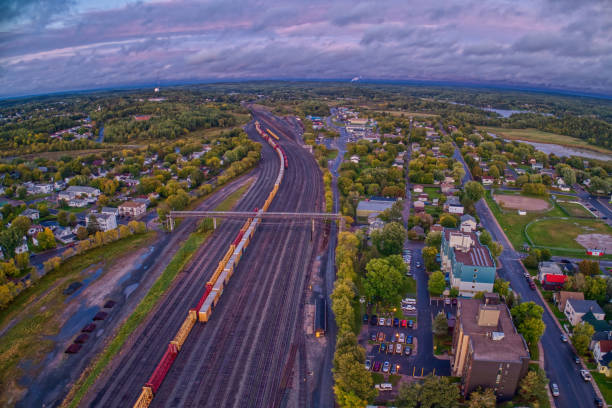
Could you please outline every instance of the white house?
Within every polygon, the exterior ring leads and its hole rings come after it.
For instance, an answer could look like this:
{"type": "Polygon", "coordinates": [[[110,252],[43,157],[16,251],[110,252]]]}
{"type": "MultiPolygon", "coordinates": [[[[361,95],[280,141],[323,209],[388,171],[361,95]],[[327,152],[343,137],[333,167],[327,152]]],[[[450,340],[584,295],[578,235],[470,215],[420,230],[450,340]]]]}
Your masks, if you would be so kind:
{"type": "Polygon", "coordinates": [[[597,302],[593,300],[586,300],[568,299],[565,308],[564,313],[567,317],[570,322],[574,326],[581,322],[582,317],[588,312],[592,312],[597,320],[604,320],[605,314],[597,302]]]}
{"type": "Polygon", "coordinates": [[[58,200],[64,200],[69,201],[75,198],[97,198],[101,193],[99,189],[91,187],[85,186],[71,186],[58,194],[58,200]]]}
{"type": "Polygon", "coordinates": [[[94,217],[98,225],[99,231],[106,231],[111,230],[117,228],[116,217],[114,214],[104,213],[91,213],[86,219],[86,225],[88,226],[92,221],[92,217],[94,217]]]}
{"type": "Polygon", "coordinates": [[[492,185],[494,181],[495,180],[491,177],[485,176],[486,177],[482,177],[482,184],[485,185],[492,185]]]}
{"type": "Polygon", "coordinates": [[[39,211],[34,209],[26,209],[19,215],[24,216],[29,218],[33,221],[38,220],[39,218],[39,211]]]}

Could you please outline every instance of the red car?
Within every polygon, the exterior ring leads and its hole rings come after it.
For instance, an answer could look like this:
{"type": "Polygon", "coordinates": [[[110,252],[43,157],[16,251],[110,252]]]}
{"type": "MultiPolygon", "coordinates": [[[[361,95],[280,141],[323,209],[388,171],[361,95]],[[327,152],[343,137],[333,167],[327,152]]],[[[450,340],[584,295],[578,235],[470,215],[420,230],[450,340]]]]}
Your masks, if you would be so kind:
{"type": "Polygon", "coordinates": [[[373,371],[377,371],[376,372],[380,371],[381,365],[382,364],[378,361],[376,362],[375,362],[373,367],[373,371]]]}
{"type": "Polygon", "coordinates": [[[407,320],[402,320],[401,323],[401,327],[405,328],[409,325],[408,324],[407,320]]]}

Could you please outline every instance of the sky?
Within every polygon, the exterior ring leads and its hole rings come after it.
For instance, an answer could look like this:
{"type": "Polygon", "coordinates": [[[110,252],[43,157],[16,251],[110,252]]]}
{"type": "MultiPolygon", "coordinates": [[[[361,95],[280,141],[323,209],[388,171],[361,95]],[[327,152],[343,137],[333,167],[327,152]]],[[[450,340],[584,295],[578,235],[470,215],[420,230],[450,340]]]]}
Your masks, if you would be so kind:
{"type": "Polygon", "coordinates": [[[0,96],[11,96],[144,83],[162,83],[172,81],[269,79],[350,79],[354,77],[391,80],[446,81],[527,86],[582,91],[612,95],[612,0],[437,0],[427,1],[399,0],[356,1],[279,0],[143,1],[119,0],[0,0],[0,96]]]}

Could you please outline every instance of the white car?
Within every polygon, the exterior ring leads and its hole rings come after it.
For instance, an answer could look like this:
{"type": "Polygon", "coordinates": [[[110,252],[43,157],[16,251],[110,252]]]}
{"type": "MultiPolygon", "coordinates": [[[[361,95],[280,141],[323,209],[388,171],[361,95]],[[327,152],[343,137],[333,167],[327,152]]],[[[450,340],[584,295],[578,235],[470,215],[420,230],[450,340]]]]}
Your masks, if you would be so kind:
{"type": "Polygon", "coordinates": [[[416,303],[416,299],[412,298],[406,298],[402,300],[403,303],[414,304],[416,303]]]}
{"type": "Polygon", "coordinates": [[[558,385],[555,383],[551,383],[550,386],[551,392],[553,396],[553,397],[557,397],[560,395],[558,385]]]}
{"type": "Polygon", "coordinates": [[[584,381],[591,381],[592,378],[591,375],[588,370],[582,369],[581,371],[580,369],[580,374],[582,377],[584,381]]]}
{"type": "Polygon", "coordinates": [[[404,333],[400,333],[399,336],[399,342],[401,343],[405,343],[405,335],[404,333]]]}
{"type": "Polygon", "coordinates": [[[391,391],[393,388],[391,383],[383,383],[379,384],[376,384],[375,387],[377,390],[382,391],[391,391]]]}

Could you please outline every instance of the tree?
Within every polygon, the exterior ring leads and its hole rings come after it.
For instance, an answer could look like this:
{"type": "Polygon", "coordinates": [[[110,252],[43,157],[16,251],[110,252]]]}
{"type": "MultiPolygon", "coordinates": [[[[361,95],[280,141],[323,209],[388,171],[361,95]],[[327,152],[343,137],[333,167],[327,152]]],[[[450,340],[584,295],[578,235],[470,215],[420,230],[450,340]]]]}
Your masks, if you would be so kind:
{"type": "Polygon", "coordinates": [[[587,353],[590,342],[595,330],[591,324],[584,322],[580,322],[578,325],[574,326],[573,331],[572,338],[571,336],[572,343],[577,350],[578,354],[583,355],[587,353]]]}
{"type": "Polygon", "coordinates": [[[22,242],[23,235],[15,228],[9,228],[0,232],[0,247],[3,249],[5,258],[11,258],[14,256],[15,250],[22,242]]]}
{"type": "Polygon", "coordinates": [[[546,388],[548,380],[544,371],[541,368],[537,367],[535,369],[531,369],[524,378],[520,381],[518,393],[522,400],[528,402],[543,401],[548,398],[546,388]]]}
{"type": "MultiPolygon", "coordinates": [[[[402,215],[403,207],[403,201],[396,201],[392,206],[392,207],[384,211],[380,215],[381,219],[386,222],[403,222],[403,213],[402,215]]],[[[341,176],[338,182],[340,183],[341,176]]]]}
{"type": "Polygon", "coordinates": [[[430,231],[427,235],[425,241],[426,245],[433,247],[438,248],[441,246],[441,240],[442,242],[441,236],[441,232],[439,231],[430,231]]]}
{"type": "Polygon", "coordinates": [[[404,287],[404,280],[403,271],[397,268],[396,262],[388,258],[375,258],[369,261],[366,267],[366,275],[364,283],[364,291],[367,298],[372,302],[377,302],[387,306],[399,303],[404,287]]]}
{"type": "Polygon", "coordinates": [[[352,302],[355,296],[355,294],[349,283],[348,279],[337,280],[331,296],[332,302],[332,308],[338,327],[338,333],[348,333],[352,332],[355,319],[355,310],[353,309],[352,302]]]}
{"type": "Polygon", "coordinates": [[[69,216],[68,224],[72,227],[76,226],[77,223],[77,219],[76,214],[72,213],[70,213],[69,216]]]}
{"type": "Polygon", "coordinates": [[[79,240],[83,240],[87,238],[89,234],[87,229],[84,227],[83,226],[79,226],[76,231],[76,235],[79,240]]]}
{"type": "Polygon", "coordinates": [[[385,255],[400,254],[403,247],[404,240],[406,239],[406,231],[400,223],[392,222],[385,225],[382,230],[377,230],[371,233],[371,237],[373,243],[381,254],[385,255]]]}
{"type": "Polygon", "coordinates": [[[446,284],[444,274],[440,271],[436,271],[431,274],[429,278],[428,284],[428,288],[429,292],[432,296],[437,296],[441,295],[446,287],[446,284]]]}
{"type": "Polygon", "coordinates": [[[470,395],[468,407],[471,408],[496,408],[496,396],[492,388],[488,388],[483,391],[480,387],[477,390],[472,392],[470,395]]]}
{"type": "Polygon", "coordinates": [[[485,194],[485,190],[483,186],[479,182],[473,181],[468,181],[464,187],[464,191],[468,198],[475,202],[479,201],[485,194]]]}
{"type": "Polygon", "coordinates": [[[38,244],[39,248],[43,250],[51,249],[56,247],[56,241],[52,231],[48,228],[45,228],[43,231],[39,232],[37,236],[38,244]]]}
{"type": "Polygon", "coordinates": [[[491,253],[494,258],[498,258],[500,256],[503,251],[503,247],[501,243],[494,241],[489,245],[489,249],[491,253]]]}
{"type": "Polygon", "coordinates": [[[444,335],[448,333],[448,322],[446,316],[443,312],[439,312],[434,319],[432,327],[433,331],[435,335],[440,336],[444,335]]]}
{"type": "Polygon", "coordinates": [[[342,407],[365,406],[365,404],[376,396],[377,392],[373,385],[372,377],[369,372],[365,370],[364,361],[356,359],[352,352],[345,353],[337,352],[334,359],[334,366],[332,370],[334,375],[334,390],[339,403],[342,407]],[[351,405],[356,403],[359,405],[351,405]]]}
{"type": "Polygon", "coordinates": [[[432,271],[438,268],[438,263],[436,260],[436,256],[439,252],[438,247],[427,246],[422,249],[422,255],[424,260],[424,264],[427,271],[432,271]]]}
{"type": "Polygon", "coordinates": [[[495,278],[493,290],[496,294],[497,293],[504,298],[508,296],[509,290],[510,282],[500,278],[495,278]]]}
{"type": "Polygon", "coordinates": [[[0,282],[2,282],[5,278],[6,277],[14,277],[18,276],[20,272],[18,268],[17,268],[13,259],[11,259],[6,262],[0,262],[0,282]]]}
{"type": "Polygon", "coordinates": [[[401,407],[439,408],[450,408],[456,406],[460,397],[460,393],[457,384],[451,383],[448,377],[440,377],[432,375],[428,375],[422,383],[406,383],[401,386],[396,404],[401,407]]]}
{"type": "Polygon", "coordinates": [[[68,212],[61,210],[60,210],[57,215],[57,219],[60,226],[64,227],[68,225],[69,220],[69,216],[68,212]]]}
{"type": "Polygon", "coordinates": [[[88,234],[92,235],[99,231],[100,229],[96,216],[93,213],[88,216],[87,229],[88,234]]]}
{"type": "Polygon", "coordinates": [[[578,263],[578,267],[580,272],[586,276],[597,275],[601,274],[600,273],[599,261],[594,261],[588,260],[585,259],[578,263]]]}
{"type": "Polygon", "coordinates": [[[61,258],[59,257],[53,257],[43,262],[43,267],[45,272],[49,272],[49,271],[57,269],[61,264],[61,258]]]}
{"type": "Polygon", "coordinates": [[[29,255],[26,251],[22,253],[16,254],[14,258],[17,266],[21,271],[26,271],[30,266],[29,255]]]}
{"type": "Polygon", "coordinates": [[[543,308],[531,301],[529,302],[525,302],[511,309],[511,314],[518,332],[522,334],[528,344],[535,345],[543,334],[546,326],[542,320],[543,308]]]}
{"type": "Polygon", "coordinates": [[[456,228],[457,226],[457,219],[453,216],[450,214],[443,214],[440,218],[440,223],[443,227],[450,228],[456,228]]]}
{"type": "Polygon", "coordinates": [[[12,222],[10,228],[14,229],[18,231],[19,235],[24,236],[26,235],[32,223],[30,218],[23,216],[17,216],[12,222]]]}

